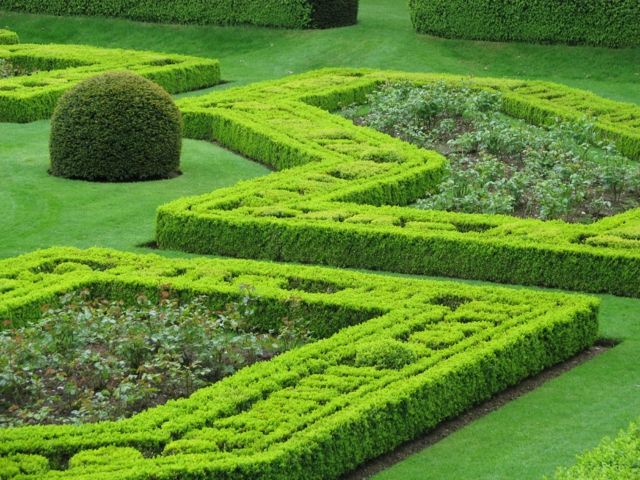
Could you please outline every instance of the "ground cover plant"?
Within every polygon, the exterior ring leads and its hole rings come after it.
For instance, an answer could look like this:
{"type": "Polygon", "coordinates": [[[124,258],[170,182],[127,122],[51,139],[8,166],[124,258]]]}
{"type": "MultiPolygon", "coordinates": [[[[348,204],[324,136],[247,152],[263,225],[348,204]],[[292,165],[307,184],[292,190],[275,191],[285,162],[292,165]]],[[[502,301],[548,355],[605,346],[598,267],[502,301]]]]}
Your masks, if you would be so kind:
{"type": "Polygon", "coordinates": [[[111,0],[107,1],[91,0],[76,4],[65,1],[33,0],[22,1],[0,0],[0,9],[59,15],[111,16],[130,18],[135,20],[170,23],[229,25],[244,24],[263,26],[293,28],[329,28],[355,24],[357,20],[358,8],[358,0],[218,0],[214,2],[191,2],[187,0],[174,0],[150,3],[131,2],[124,0],[111,0]]]}
{"type": "Polygon", "coordinates": [[[558,42],[574,44],[583,43],[613,47],[636,46],[640,44],[640,14],[636,0],[621,0],[614,2],[598,0],[568,0],[561,2],[550,0],[529,0],[518,2],[499,0],[476,0],[472,1],[454,0],[409,0],[413,24],[417,31],[446,37],[506,41],[520,41],[554,43],[558,42]]]}
{"type": "Polygon", "coordinates": [[[101,49],[84,46],[18,44],[20,45],[0,45],[0,58],[9,74],[0,78],[0,122],[27,122],[50,117],[57,102],[64,92],[83,80],[109,70],[130,70],[157,83],[171,93],[183,92],[212,86],[218,84],[220,80],[219,62],[216,60],[178,55],[168,55],[159,53],[111,49],[101,49]]]}
{"type": "Polygon", "coordinates": [[[311,340],[304,324],[304,319],[292,317],[279,320],[279,329],[266,331],[256,328],[254,303],[258,302],[249,289],[244,289],[244,297],[239,301],[230,303],[220,310],[211,309],[205,296],[182,302],[172,297],[171,291],[162,292],[157,303],[140,294],[134,304],[92,297],[90,291],[86,289],[63,295],[51,305],[43,305],[43,313],[39,321],[17,328],[0,331],[0,422],[2,427],[36,424],[74,424],[126,418],[142,410],[162,404],[171,399],[187,397],[196,391],[258,361],[267,360],[282,352],[311,340]]]}
{"type": "Polygon", "coordinates": [[[590,115],[596,134],[609,139],[634,159],[640,146],[639,108],[634,105],[613,102],[558,85],[543,83],[374,71],[330,69],[180,101],[187,137],[212,140],[283,171],[207,195],[177,200],[158,209],[156,238],[160,247],[191,252],[301,262],[478,279],[635,296],[640,295],[638,279],[638,208],[588,225],[538,221],[498,215],[477,215],[402,208],[439,186],[447,164],[445,157],[359,126],[326,111],[360,100],[380,83],[396,79],[421,84],[443,81],[454,84],[463,82],[501,94],[504,113],[541,125],[559,117],[571,122],[590,115]]]}
{"type": "Polygon", "coordinates": [[[292,302],[307,320],[308,331],[326,338],[245,369],[184,400],[170,402],[122,421],[72,426],[42,426],[0,429],[0,453],[4,458],[2,474],[7,479],[22,471],[26,478],[94,478],[98,475],[142,478],[196,478],[232,475],[236,478],[335,478],[367,459],[376,456],[530,374],[570,356],[591,344],[597,336],[597,300],[587,296],[463,285],[451,282],[419,281],[326,269],[235,260],[175,260],[96,249],[87,250],[51,249],[0,262],[2,289],[0,308],[4,328],[28,325],[39,317],[38,305],[62,292],[82,288],[97,294],[127,299],[141,291],[150,298],[156,298],[169,288],[181,299],[206,294],[212,305],[242,295],[237,288],[250,282],[261,299],[257,307],[263,325],[275,324],[269,313],[291,311],[292,302]]]}
{"type": "Polygon", "coordinates": [[[617,152],[614,144],[598,139],[592,124],[586,122],[566,123],[558,122],[546,128],[516,122],[502,113],[502,99],[499,94],[462,87],[452,88],[440,83],[418,87],[408,83],[384,85],[368,96],[365,106],[355,105],[341,112],[359,125],[366,125],[424,148],[435,150],[447,157],[450,164],[436,192],[417,202],[418,208],[474,213],[506,214],[545,220],[554,219],[587,223],[640,206],[640,166],[617,152]]]}

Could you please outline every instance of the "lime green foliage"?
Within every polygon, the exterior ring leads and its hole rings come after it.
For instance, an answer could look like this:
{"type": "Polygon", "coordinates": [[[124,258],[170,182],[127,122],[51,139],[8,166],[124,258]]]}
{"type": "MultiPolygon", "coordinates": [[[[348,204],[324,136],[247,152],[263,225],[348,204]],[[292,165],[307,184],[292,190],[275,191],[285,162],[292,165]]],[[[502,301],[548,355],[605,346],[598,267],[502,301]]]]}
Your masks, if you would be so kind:
{"type": "Polygon", "coordinates": [[[580,43],[615,47],[640,45],[640,11],[636,0],[565,0],[561,1],[553,0],[410,0],[411,14],[414,26],[418,32],[453,38],[461,38],[505,41],[580,43]]]}
{"type": "Polygon", "coordinates": [[[177,55],[172,55],[150,52],[110,49],[103,49],[85,46],[20,44],[11,46],[0,45],[0,57],[30,74],[0,79],[0,122],[27,122],[50,117],[58,100],[64,92],[83,80],[109,70],[128,70],[133,71],[157,83],[171,93],[183,92],[216,85],[220,81],[219,63],[215,60],[177,55]]]}
{"type": "Polygon", "coordinates": [[[134,181],[169,178],[179,173],[182,138],[182,125],[181,114],[170,95],[157,84],[133,72],[122,71],[105,73],[85,80],[63,94],[53,114],[50,143],[51,173],[57,176],[94,181],[134,181]]]}
{"type": "Polygon", "coordinates": [[[166,0],[159,2],[133,2],[125,0],[91,0],[76,3],[65,0],[0,0],[0,9],[59,15],[81,15],[122,17],[145,21],[170,23],[230,25],[239,24],[293,28],[327,28],[357,23],[358,0],[219,0],[204,2],[196,2],[189,0],[166,0]]]}
{"type": "Polygon", "coordinates": [[[640,429],[637,423],[633,423],[628,429],[622,432],[614,439],[605,438],[598,447],[580,456],[576,465],[570,468],[558,470],[554,478],[558,480],[637,480],[640,476],[640,429]]]}
{"type": "Polygon", "coordinates": [[[25,461],[41,465],[45,457],[51,470],[22,478],[98,478],[102,471],[107,478],[117,478],[191,479],[206,477],[314,479],[336,478],[365,460],[381,454],[494,393],[577,352],[595,340],[597,300],[583,296],[463,285],[454,283],[400,279],[310,267],[278,265],[238,260],[174,260],[96,249],[85,251],[58,248],[47,250],[0,262],[1,293],[0,315],[19,325],[39,317],[38,306],[64,291],[86,288],[95,294],[127,299],[141,291],[151,298],[170,288],[181,299],[206,294],[214,304],[239,297],[238,286],[252,284],[261,300],[264,314],[288,312],[293,302],[309,320],[309,328],[326,339],[286,353],[270,361],[250,367],[183,400],[168,403],[119,422],[69,426],[46,426],[0,430],[0,454],[6,458],[4,476],[12,478],[25,461]],[[447,341],[439,344],[424,342],[425,332],[442,332],[447,341]],[[385,354],[376,360],[369,351],[380,346],[385,354]],[[107,455],[103,447],[111,447],[113,455],[107,455]],[[70,469],[58,471],[69,460],[70,469]]]}
{"type": "Polygon", "coordinates": [[[16,32],[4,29],[0,29],[0,44],[18,44],[19,42],[19,38],[16,32]]]}
{"type": "Polygon", "coordinates": [[[640,145],[639,108],[549,83],[358,70],[324,70],[286,79],[179,101],[188,137],[213,140],[283,171],[212,194],[177,200],[158,209],[157,240],[162,247],[192,252],[334,265],[520,283],[635,296],[640,295],[638,274],[640,235],[640,210],[634,210],[587,225],[535,221],[495,215],[475,215],[401,208],[437,186],[447,161],[435,152],[423,150],[371,130],[354,126],[351,122],[326,112],[361,99],[383,81],[404,79],[418,84],[443,81],[501,92],[504,112],[540,125],[558,116],[571,120],[590,115],[603,136],[612,137],[620,147],[638,156],[640,145]]]}

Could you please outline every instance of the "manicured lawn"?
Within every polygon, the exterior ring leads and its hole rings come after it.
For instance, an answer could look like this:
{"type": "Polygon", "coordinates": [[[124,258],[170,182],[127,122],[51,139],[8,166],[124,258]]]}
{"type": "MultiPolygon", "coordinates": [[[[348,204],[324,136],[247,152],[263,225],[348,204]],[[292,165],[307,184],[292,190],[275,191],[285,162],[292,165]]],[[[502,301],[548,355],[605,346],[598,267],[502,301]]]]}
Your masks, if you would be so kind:
{"type": "MultiPolygon", "coordinates": [[[[619,100],[640,103],[640,48],[616,50],[588,47],[550,46],[445,40],[416,35],[411,29],[406,3],[395,0],[361,0],[360,25],[336,30],[301,32],[238,27],[168,26],[109,19],[69,18],[3,13],[0,25],[17,31],[24,42],[82,43],[100,46],[156,50],[220,58],[224,78],[238,85],[328,66],[347,66],[544,79],[582,88],[619,100]]],[[[571,465],[576,454],[597,444],[603,435],[613,435],[638,415],[640,383],[640,300],[604,296],[601,317],[602,336],[623,339],[623,344],[470,425],[376,477],[382,479],[536,479],[553,472],[558,465],[571,465]]],[[[0,259],[56,244],[83,247],[97,245],[129,250],[152,239],[156,206],[178,197],[205,192],[267,173],[267,169],[211,144],[185,140],[182,177],[168,181],[133,184],[95,184],[53,178],[47,175],[49,121],[24,125],[0,124],[0,165],[5,173],[0,181],[0,259]]]]}
{"type": "Polygon", "coordinates": [[[362,0],[358,26],[322,31],[298,31],[243,27],[187,26],[167,26],[137,23],[124,20],[81,18],[58,19],[47,16],[2,13],[0,25],[10,27],[19,33],[23,42],[47,42],[76,43],[182,53],[218,58],[221,62],[223,78],[243,83],[279,77],[327,66],[345,66],[457,73],[461,74],[545,79],[591,90],[602,95],[625,101],[640,102],[640,48],[615,50],[605,48],[509,44],[438,39],[415,34],[411,27],[408,6],[404,0],[362,0]]]}
{"type": "Polygon", "coordinates": [[[67,245],[86,247],[97,245],[129,250],[154,238],[155,209],[161,204],[182,196],[207,192],[220,187],[232,185],[241,180],[269,173],[266,168],[209,143],[185,140],[183,148],[182,165],[183,176],[170,180],[136,183],[95,183],[62,179],[47,174],[49,121],[41,121],[23,125],[0,123],[0,164],[3,170],[11,173],[0,178],[0,226],[0,257],[7,257],[54,245],[67,245]]]}

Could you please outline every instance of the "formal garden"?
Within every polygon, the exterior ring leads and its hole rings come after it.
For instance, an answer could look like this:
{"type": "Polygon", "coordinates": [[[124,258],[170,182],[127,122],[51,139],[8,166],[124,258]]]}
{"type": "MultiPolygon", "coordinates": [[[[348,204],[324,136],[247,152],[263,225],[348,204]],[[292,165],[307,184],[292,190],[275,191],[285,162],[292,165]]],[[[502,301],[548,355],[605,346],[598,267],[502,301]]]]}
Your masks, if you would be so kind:
{"type": "Polygon", "coordinates": [[[0,189],[0,480],[71,479],[137,480],[182,479],[534,479],[539,480],[640,479],[640,5],[637,0],[601,1],[314,0],[126,1],[0,0],[0,162],[5,172],[0,189]]]}

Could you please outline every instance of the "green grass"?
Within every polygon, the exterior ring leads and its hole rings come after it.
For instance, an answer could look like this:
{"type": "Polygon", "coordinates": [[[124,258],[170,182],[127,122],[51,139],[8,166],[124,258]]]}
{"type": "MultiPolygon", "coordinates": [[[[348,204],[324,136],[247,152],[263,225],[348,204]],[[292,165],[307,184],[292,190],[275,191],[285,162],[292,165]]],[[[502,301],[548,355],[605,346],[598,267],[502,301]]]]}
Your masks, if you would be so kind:
{"type": "MultiPolygon", "coordinates": [[[[17,31],[24,42],[82,43],[100,46],[145,49],[207,56],[221,59],[223,78],[239,85],[327,66],[348,66],[543,79],[591,90],[609,98],[640,103],[640,48],[616,50],[590,47],[550,46],[445,40],[416,35],[411,29],[406,2],[398,0],[361,0],[360,24],[354,27],[323,31],[295,31],[237,27],[232,28],[141,24],[115,19],[65,18],[3,13],[0,25],[17,31]]],[[[603,296],[602,335],[624,339],[619,346],[474,423],[376,477],[380,479],[537,479],[554,471],[557,465],[570,465],[578,452],[596,445],[603,435],[614,435],[638,415],[640,383],[640,300],[603,296]]],[[[133,184],[93,184],[48,177],[48,121],[25,125],[0,124],[0,164],[4,173],[0,181],[0,258],[54,245],[88,246],[97,245],[129,250],[153,238],[155,207],[183,195],[200,193],[268,172],[264,168],[213,145],[192,141],[185,142],[182,177],[168,181],[133,184]]]]}
{"type": "Polygon", "coordinates": [[[141,24],[118,19],[70,18],[4,13],[0,19],[0,28],[6,26],[18,32],[23,42],[39,42],[81,43],[102,46],[150,49],[220,58],[223,78],[243,83],[284,76],[326,66],[347,66],[457,73],[470,75],[503,76],[550,80],[593,91],[616,99],[640,103],[640,48],[615,50],[605,48],[511,44],[438,39],[414,33],[411,26],[408,7],[405,0],[361,0],[360,18],[358,26],[322,31],[275,30],[247,27],[182,26],[166,26],[154,24],[141,24]]]}
{"type": "Polygon", "coordinates": [[[84,247],[95,246],[109,246],[124,250],[136,250],[135,245],[154,240],[155,210],[161,204],[178,197],[208,192],[213,189],[234,184],[241,180],[269,173],[266,168],[209,143],[190,140],[184,142],[182,160],[182,176],[169,180],[135,183],[97,183],[68,180],[47,175],[49,122],[41,121],[23,125],[0,123],[0,164],[7,175],[0,176],[0,226],[0,257],[7,257],[30,251],[55,245],[84,247]]]}

